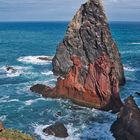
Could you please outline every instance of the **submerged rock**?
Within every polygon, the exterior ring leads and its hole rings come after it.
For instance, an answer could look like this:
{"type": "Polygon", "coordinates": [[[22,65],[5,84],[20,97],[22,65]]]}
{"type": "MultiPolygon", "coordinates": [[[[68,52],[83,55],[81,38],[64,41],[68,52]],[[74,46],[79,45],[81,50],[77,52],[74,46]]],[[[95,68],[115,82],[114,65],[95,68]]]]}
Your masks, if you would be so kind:
{"type": "Polygon", "coordinates": [[[10,72],[14,73],[18,70],[14,69],[15,68],[11,66],[7,66],[6,69],[6,71],[12,71],[10,72]]]}
{"type": "Polygon", "coordinates": [[[44,129],[43,132],[49,135],[52,135],[56,137],[64,138],[68,137],[68,133],[66,127],[62,124],[64,123],[57,122],[56,123],[44,129]]]}
{"type": "Polygon", "coordinates": [[[37,84],[33,86],[29,89],[33,92],[40,93],[43,97],[48,98],[46,97],[54,98],[57,96],[53,94],[51,94],[53,89],[53,88],[50,87],[45,85],[39,84],[37,84]],[[47,93],[47,94],[46,95],[46,93],[47,93]]]}
{"type": "Polygon", "coordinates": [[[140,92],[136,92],[135,94],[139,96],[140,96],[140,92]]]}
{"type": "Polygon", "coordinates": [[[113,124],[111,128],[112,133],[113,131],[114,136],[116,139],[117,140],[139,140],[140,138],[140,110],[136,104],[132,96],[131,96],[126,99],[128,100],[126,100],[124,105],[121,109],[117,119],[113,124]]]}
{"type": "Polygon", "coordinates": [[[60,111],[56,113],[55,116],[58,117],[62,116],[62,111],[61,113],[60,111]]]}
{"type": "Polygon", "coordinates": [[[55,56],[52,61],[53,65],[53,70],[54,74],[61,76],[57,79],[56,87],[52,88],[47,87],[48,91],[43,92],[43,95],[47,97],[62,98],[71,99],[73,102],[83,106],[93,107],[98,109],[118,111],[122,105],[119,95],[119,86],[124,84],[125,82],[123,67],[121,62],[120,55],[115,43],[112,38],[107,21],[107,19],[104,13],[102,5],[99,0],[89,0],[84,4],[83,4],[76,14],[73,19],[70,23],[68,27],[67,32],[63,40],[60,44],[58,48],[55,56]]]}
{"type": "Polygon", "coordinates": [[[43,60],[46,61],[52,61],[53,57],[45,56],[47,57],[38,57],[37,59],[43,60]]]}
{"type": "Polygon", "coordinates": [[[41,84],[37,84],[33,86],[29,89],[33,92],[41,93],[43,95],[45,92],[47,88],[47,86],[41,84]]]}

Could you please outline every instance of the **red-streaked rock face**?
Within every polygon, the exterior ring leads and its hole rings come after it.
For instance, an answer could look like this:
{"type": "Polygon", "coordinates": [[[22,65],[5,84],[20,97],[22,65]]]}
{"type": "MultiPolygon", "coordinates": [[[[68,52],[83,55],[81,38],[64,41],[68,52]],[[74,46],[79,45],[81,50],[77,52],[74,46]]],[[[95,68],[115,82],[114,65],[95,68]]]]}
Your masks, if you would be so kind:
{"type": "MultiPolygon", "coordinates": [[[[102,5],[99,0],[89,0],[87,3],[83,4],[76,14],[73,19],[69,25],[65,36],[62,42],[57,49],[56,54],[53,60],[53,73],[60,76],[57,81],[56,87],[52,88],[46,87],[42,94],[46,97],[63,98],[67,98],[78,104],[85,106],[94,107],[100,109],[118,111],[122,105],[119,95],[119,86],[125,83],[125,81],[123,68],[118,50],[113,40],[108,26],[107,19],[103,11],[102,5]]],[[[30,90],[34,91],[34,87],[30,90]]]]}
{"type": "Polygon", "coordinates": [[[72,99],[75,102],[82,105],[87,106],[105,109],[114,109],[120,107],[121,107],[121,102],[119,98],[119,83],[115,76],[114,75],[113,68],[114,70],[114,64],[110,60],[106,54],[102,54],[93,64],[89,64],[88,68],[88,72],[84,77],[80,77],[81,75],[82,65],[79,57],[74,56],[72,57],[73,65],[69,72],[64,79],[59,79],[56,86],[55,90],[57,90],[54,92],[59,93],[60,98],[61,97],[68,98],[72,99]],[[111,101],[112,99],[113,103],[111,101]]]}

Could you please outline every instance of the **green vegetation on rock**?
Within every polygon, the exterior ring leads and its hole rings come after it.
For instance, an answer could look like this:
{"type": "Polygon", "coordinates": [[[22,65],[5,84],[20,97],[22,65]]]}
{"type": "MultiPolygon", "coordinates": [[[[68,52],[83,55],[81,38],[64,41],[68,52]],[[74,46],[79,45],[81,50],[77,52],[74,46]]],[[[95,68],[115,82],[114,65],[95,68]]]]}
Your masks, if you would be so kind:
{"type": "Polygon", "coordinates": [[[0,138],[4,138],[4,140],[36,140],[28,135],[22,133],[16,130],[5,129],[5,131],[4,129],[1,133],[0,131],[0,138]]]}

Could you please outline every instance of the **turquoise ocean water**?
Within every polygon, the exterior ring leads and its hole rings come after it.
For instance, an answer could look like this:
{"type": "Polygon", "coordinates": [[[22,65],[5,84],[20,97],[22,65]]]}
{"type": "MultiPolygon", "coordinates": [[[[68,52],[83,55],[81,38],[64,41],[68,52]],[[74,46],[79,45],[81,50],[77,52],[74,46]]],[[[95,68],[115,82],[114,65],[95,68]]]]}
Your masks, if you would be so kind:
{"type": "MultiPolygon", "coordinates": [[[[41,83],[50,85],[54,85],[56,81],[56,77],[52,75],[51,68],[52,70],[51,62],[42,61],[37,59],[38,56],[54,56],[56,48],[59,43],[63,38],[68,22],[22,22],[16,22],[8,23],[2,22],[0,25],[0,119],[4,122],[6,127],[11,128],[18,129],[31,135],[35,136],[39,140],[55,140],[59,139],[51,136],[46,136],[42,133],[42,129],[47,126],[57,121],[62,121],[68,129],[69,137],[65,140],[112,140],[114,139],[112,135],[109,130],[112,123],[116,118],[116,115],[106,112],[80,107],[73,104],[69,101],[59,100],[45,99],[36,94],[30,92],[29,87],[37,83],[41,83]],[[6,66],[12,66],[18,70],[14,73],[10,72],[6,72],[6,66]],[[58,116],[55,114],[59,111],[62,112],[62,116],[58,116]]],[[[137,103],[140,107],[140,98],[134,93],[140,91],[140,22],[111,22],[110,25],[113,37],[116,41],[118,45],[122,58],[124,66],[126,78],[126,85],[122,87],[120,93],[123,101],[128,95],[134,95],[137,103]]]]}

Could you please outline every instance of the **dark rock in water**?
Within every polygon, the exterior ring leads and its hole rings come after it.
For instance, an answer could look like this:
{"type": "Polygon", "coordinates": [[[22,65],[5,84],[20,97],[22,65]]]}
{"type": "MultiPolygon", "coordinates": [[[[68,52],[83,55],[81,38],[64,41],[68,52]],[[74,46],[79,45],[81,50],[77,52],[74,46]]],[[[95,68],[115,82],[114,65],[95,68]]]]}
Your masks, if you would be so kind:
{"type": "Polygon", "coordinates": [[[55,114],[58,118],[58,116],[62,116],[62,113],[60,112],[58,112],[55,114]]]}
{"type": "Polygon", "coordinates": [[[113,124],[111,128],[112,133],[113,131],[114,136],[116,139],[117,140],[140,140],[140,110],[136,104],[132,96],[131,96],[126,99],[128,100],[126,100],[124,105],[121,109],[117,119],[113,124]]]}
{"type": "Polygon", "coordinates": [[[40,84],[37,84],[33,86],[29,89],[33,92],[38,93],[42,95],[42,96],[48,98],[46,97],[50,98],[48,97],[53,98],[57,97],[55,96],[57,95],[51,94],[52,92],[52,88],[48,86],[40,84]],[[47,93],[47,94],[46,95],[46,93],[47,93]]]}
{"type": "Polygon", "coordinates": [[[47,97],[61,98],[70,99],[75,103],[83,106],[92,107],[99,109],[108,110],[112,110],[115,112],[119,111],[122,104],[119,95],[119,86],[124,84],[125,82],[123,67],[121,61],[119,52],[115,43],[112,38],[105,14],[102,5],[99,0],[89,0],[84,4],[83,4],[76,14],[73,19],[70,23],[68,27],[67,32],[63,40],[60,44],[58,48],[55,56],[52,61],[53,65],[53,71],[55,75],[60,75],[54,88],[50,88],[46,93],[46,95],[42,93],[47,97]]]}
{"type": "Polygon", "coordinates": [[[48,56],[44,57],[38,57],[38,59],[46,61],[52,61],[52,57],[46,57],[48,56]]]}
{"type": "Polygon", "coordinates": [[[140,96],[140,92],[136,92],[135,95],[136,93],[139,97],[140,96]]]}
{"type": "Polygon", "coordinates": [[[43,132],[49,135],[52,135],[56,137],[64,138],[68,137],[68,133],[66,127],[62,124],[64,123],[57,122],[56,123],[44,129],[43,132]]]}
{"type": "Polygon", "coordinates": [[[46,86],[41,84],[36,84],[38,85],[35,85],[29,89],[33,92],[35,92],[43,94],[45,91],[47,87],[46,86]]]}
{"type": "Polygon", "coordinates": [[[17,70],[10,66],[7,66],[6,69],[7,71],[11,71],[11,72],[15,73],[17,70]]]}

